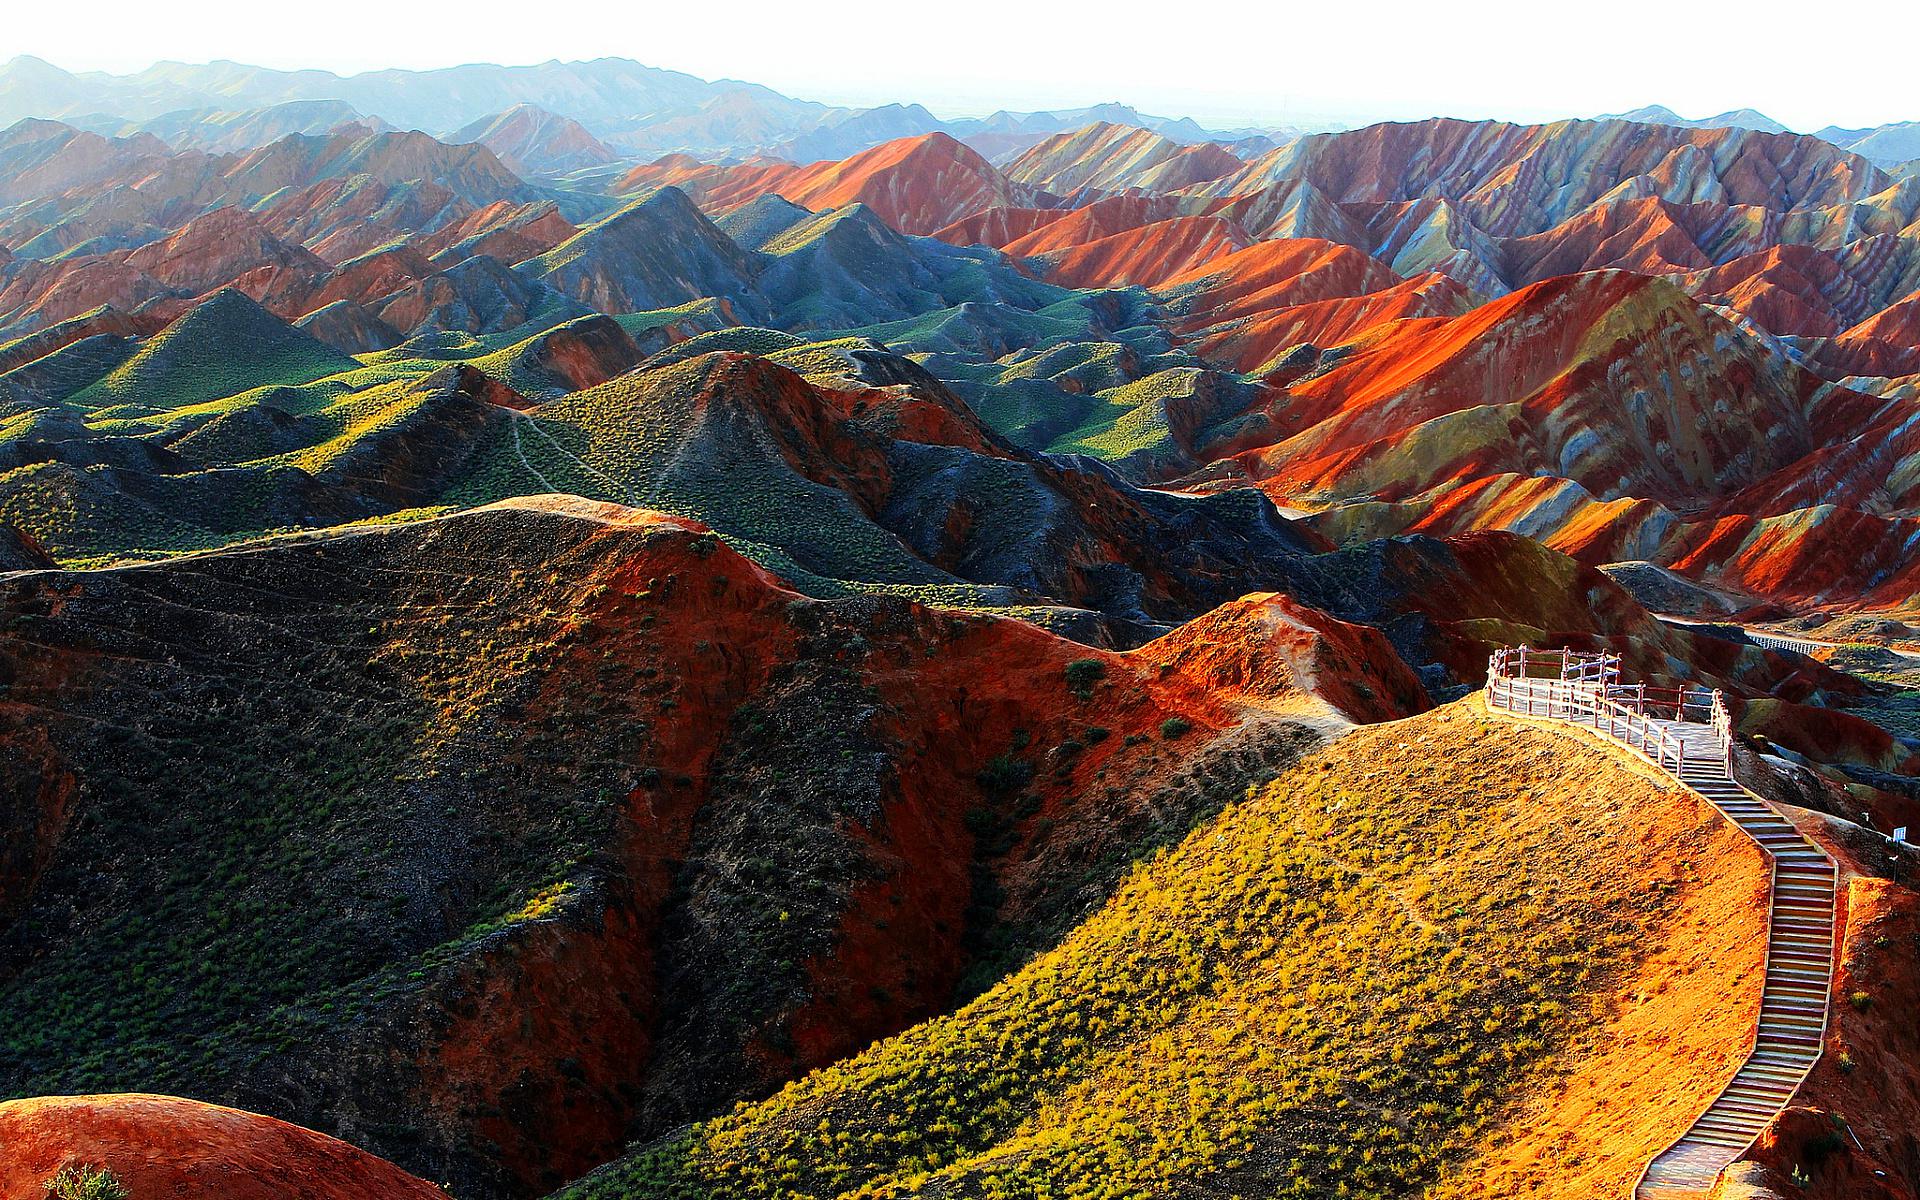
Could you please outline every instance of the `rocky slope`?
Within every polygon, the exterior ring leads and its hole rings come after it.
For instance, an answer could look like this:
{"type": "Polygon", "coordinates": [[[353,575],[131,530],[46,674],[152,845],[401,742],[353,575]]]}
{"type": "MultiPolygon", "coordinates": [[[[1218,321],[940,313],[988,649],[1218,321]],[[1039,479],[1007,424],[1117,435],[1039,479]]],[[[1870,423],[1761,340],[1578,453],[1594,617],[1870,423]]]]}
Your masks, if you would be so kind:
{"type": "Polygon", "coordinates": [[[0,986],[7,994],[0,1086],[16,1094],[159,1086],[211,1096],[334,1132],[468,1195],[525,1194],[562,1183],[642,1137],[843,1055],[948,1003],[955,990],[1109,885],[1133,844],[1226,797],[1314,736],[1284,712],[1390,716],[1426,707],[1424,691],[1379,635],[1279,599],[1127,656],[1090,651],[1016,621],[935,613],[901,600],[805,601],[690,523],[610,506],[553,500],[111,574],[30,573],[7,583],[0,737],[8,746],[10,858],[0,884],[0,986]]]}
{"type": "Polygon", "coordinates": [[[36,1196],[68,1164],[105,1168],[132,1196],[200,1195],[245,1200],[429,1200],[445,1195],[439,1189],[343,1142],[259,1115],[173,1097],[127,1094],[18,1100],[0,1104],[0,1190],[10,1196],[36,1196]]]}

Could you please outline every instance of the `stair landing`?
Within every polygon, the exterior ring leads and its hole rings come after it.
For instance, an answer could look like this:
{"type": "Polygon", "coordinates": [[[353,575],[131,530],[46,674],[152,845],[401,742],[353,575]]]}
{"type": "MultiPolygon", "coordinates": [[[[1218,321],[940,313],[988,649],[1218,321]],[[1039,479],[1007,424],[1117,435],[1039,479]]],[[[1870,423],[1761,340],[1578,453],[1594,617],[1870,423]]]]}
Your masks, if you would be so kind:
{"type": "MultiPolygon", "coordinates": [[[[1831,859],[1761,798],[1741,787],[1726,771],[1723,747],[1710,725],[1665,720],[1657,723],[1685,745],[1685,762],[1678,775],[1663,770],[1714,807],[1756,841],[1773,861],[1766,979],[1751,1053],[1722,1091],[1681,1137],[1649,1164],[1634,1191],[1636,1200],[1679,1200],[1706,1196],[1723,1169],[1741,1155],[1791,1098],[1820,1055],[1826,1027],[1834,953],[1836,871],[1831,859]]],[[[1550,693],[1545,681],[1509,680],[1516,689],[1535,691],[1544,711],[1550,693]]]]}

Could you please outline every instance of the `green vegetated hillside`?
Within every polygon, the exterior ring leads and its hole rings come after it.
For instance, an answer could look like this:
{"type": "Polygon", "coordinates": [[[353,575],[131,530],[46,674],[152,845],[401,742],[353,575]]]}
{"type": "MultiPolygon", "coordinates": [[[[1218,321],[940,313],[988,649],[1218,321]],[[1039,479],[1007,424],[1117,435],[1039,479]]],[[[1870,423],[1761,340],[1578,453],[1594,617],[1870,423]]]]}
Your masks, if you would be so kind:
{"type": "Polygon", "coordinates": [[[259,387],[305,383],[355,367],[358,363],[306,333],[284,323],[238,291],[223,290],[153,337],[125,362],[72,398],[78,404],[96,407],[125,406],[134,410],[171,409],[230,396],[259,387]]]}
{"type": "Polygon", "coordinates": [[[1416,1194],[1513,1116],[1517,1102],[1603,1020],[1618,980],[1662,937],[1684,894],[1700,832],[1656,846],[1644,834],[1673,817],[1662,794],[1604,757],[1452,711],[1349,734],[1145,864],[1062,942],[968,1004],[783,1089],[648,1147],[563,1193],[569,1200],[851,1196],[1122,1197],[1178,1195],[1383,1197],[1416,1194]],[[1588,838],[1606,838],[1609,862],[1595,866],[1588,838]]]}
{"type": "MultiPolygon", "coordinates": [[[[76,565],[151,559],[270,534],[558,490],[623,502],[644,501],[701,519],[817,592],[852,585],[963,587],[949,567],[873,528],[860,503],[801,476],[821,465],[787,461],[755,476],[761,493],[726,476],[739,465],[701,457],[720,444],[740,443],[755,458],[751,428],[702,428],[688,445],[646,406],[609,425],[615,394],[573,397],[644,364],[651,372],[719,351],[763,355],[827,387],[949,386],[900,366],[873,373],[851,357],[856,350],[929,366],[1014,445],[1102,456],[1136,475],[1178,464],[1193,424],[1194,359],[1170,350],[1139,292],[1073,293],[1018,277],[978,251],[895,234],[859,207],[797,221],[767,236],[763,279],[789,328],[738,325],[739,313],[713,300],[609,318],[562,314],[492,334],[445,330],[351,358],[274,316],[237,290],[220,291],[151,337],[130,336],[109,312],[84,319],[113,329],[40,354],[50,336],[18,343],[20,364],[0,378],[0,517],[46,545],[61,561],[76,565]],[[462,364],[506,387],[463,387],[501,411],[479,419],[423,473],[412,442],[382,438],[445,386],[429,377],[462,364]],[[891,312],[900,319],[820,333],[820,328],[891,312]]],[[[952,600],[1002,606],[1010,598],[963,591],[952,600]]],[[[650,401],[655,388],[627,381],[616,385],[650,401]]]]}
{"type": "MultiPolygon", "coordinates": [[[[1147,495],[1091,470],[1048,462],[1010,442],[916,360],[863,333],[813,338],[750,324],[697,331],[709,315],[681,307],[622,321],[594,315],[496,334],[439,333],[348,359],[230,290],[187,313],[105,377],[63,401],[43,396],[0,410],[0,516],[70,565],[103,565],[205,550],[267,535],[441,512],[517,496],[560,492],[687,515],[816,597],[878,590],[1068,623],[1108,619],[1159,624],[1272,582],[1270,566],[1311,543],[1251,505],[1147,495]],[[681,339],[651,352],[666,327],[681,339]],[[252,351],[220,349],[236,337],[252,351]]],[[[855,212],[839,223],[806,222],[782,235],[780,254],[807,254],[851,235],[898,248],[898,237],[855,212]]],[[[1158,388],[1134,398],[1088,399],[1060,421],[1085,421],[1087,404],[1169,426],[1158,388]]],[[[1064,344],[1034,370],[1069,371],[1112,355],[1064,344]]],[[[1091,333],[1098,308],[1061,301],[1052,320],[1077,337],[1091,333]]],[[[1125,391],[1126,369],[1102,370],[1098,382],[1125,391]]],[[[947,280],[975,259],[954,251],[947,280]]],[[[1170,438],[1145,438],[1156,455],[1170,438]]],[[[1115,442],[1116,462],[1135,452],[1115,442]]]]}
{"type": "MultiPolygon", "coordinates": [[[[572,499],[547,499],[102,573],[32,571],[0,582],[0,1094],[160,1091],[231,1103],[337,1133],[465,1196],[539,1195],[617,1156],[629,1136],[680,1127],[950,1007],[1068,919],[1057,903],[1102,897],[1142,845],[1171,836],[1316,740],[1311,728],[1283,717],[1240,730],[1233,698],[1194,694],[1158,660],[1094,652],[1017,621],[930,611],[898,599],[804,600],[690,522],[572,499]]],[[[1267,687],[1305,701],[1277,664],[1267,687]]],[[[1405,672],[1393,704],[1421,701],[1405,672]]]]}

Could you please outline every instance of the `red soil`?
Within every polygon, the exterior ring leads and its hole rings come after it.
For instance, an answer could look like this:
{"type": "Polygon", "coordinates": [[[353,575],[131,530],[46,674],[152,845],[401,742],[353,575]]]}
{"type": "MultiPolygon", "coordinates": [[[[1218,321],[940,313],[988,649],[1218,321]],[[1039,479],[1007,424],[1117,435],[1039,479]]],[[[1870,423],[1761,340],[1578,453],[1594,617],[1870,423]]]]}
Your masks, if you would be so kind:
{"type": "Polygon", "coordinates": [[[1199,352],[1243,371],[1258,369],[1289,347],[1305,342],[1324,348],[1348,343],[1376,326],[1416,317],[1451,315],[1467,310],[1465,289],[1450,279],[1432,274],[1405,281],[1380,262],[1352,248],[1318,239],[1274,239],[1198,266],[1166,281],[1161,289],[1178,297],[1182,317],[1176,331],[1191,339],[1199,352]]]}
{"type": "Polygon", "coordinates": [[[476,211],[461,220],[444,227],[419,240],[419,248],[430,256],[443,259],[440,265],[446,266],[476,254],[487,254],[506,263],[517,263],[546,252],[579,232],[551,204],[525,206],[502,200],[476,211]]]}
{"type": "Polygon", "coordinates": [[[1597,204],[1543,233],[1509,240],[1503,247],[1507,278],[1527,282],[1588,270],[1621,269],[1647,274],[1669,274],[1708,268],[1713,264],[1681,222],[1700,215],[1718,216],[1726,212],[1722,206],[1680,206],[1654,196],[1620,202],[1597,204]]]}
{"type": "Polygon", "coordinates": [[[999,244],[1010,256],[1021,257],[1068,251],[1157,222],[1170,222],[1183,215],[1182,206],[1172,198],[1136,195],[1110,197],[1076,209],[1051,210],[992,210],[992,214],[1035,213],[1034,229],[1024,235],[999,244]]]}
{"type": "Polygon", "coordinates": [[[44,1183],[67,1165],[108,1167],[136,1200],[159,1200],[166,1197],[203,1197],[220,1200],[446,1200],[438,1188],[344,1142],[269,1117],[173,1097],[142,1095],[108,1095],[14,1100],[0,1105],[0,1194],[14,1200],[39,1200],[44,1183]]]}
{"type": "Polygon", "coordinates": [[[995,207],[971,214],[934,232],[932,236],[955,245],[984,245],[1001,248],[1068,216],[1073,210],[1056,210],[1016,207],[995,207]]]}
{"type": "Polygon", "coordinates": [[[981,765],[1024,744],[1042,767],[1031,784],[1038,808],[1017,823],[1015,849],[996,861],[1009,912],[1025,911],[1045,895],[1038,872],[1054,842],[1098,844],[1099,831],[1142,802],[1170,766],[1283,699],[1312,708],[1311,688],[1357,718],[1405,715],[1426,706],[1425,694],[1378,632],[1346,625],[1279,597],[1250,600],[1127,655],[1092,650],[1018,621],[934,612],[896,601],[849,608],[804,600],[688,522],[613,506],[543,500],[504,507],[549,507],[603,524],[570,555],[566,589],[577,632],[560,646],[525,719],[535,723],[599,677],[607,661],[659,670],[630,694],[631,717],[656,729],[649,755],[662,780],[634,790],[624,842],[612,849],[626,889],[567,922],[525,925],[510,950],[477,957],[422,1001],[418,1028],[435,1030],[419,1053],[421,1120],[435,1127],[463,1127],[495,1146],[508,1173],[530,1189],[549,1187],[611,1157],[621,1147],[656,1039],[657,922],[735,712],[751,699],[766,704],[784,666],[805,656],[816,626],[850,623],[864,646],[841,660],[877,697],[876,736],[893,768],[883,817],[846,835],[863,840],[886,869],[857,890],[832,951],[809,963],[812,999],[776,1022],[786,1037],[759,1042],[752,1056],[764,1087],[842,1056],[935,1010],[962,970],[973,839],[962,818],[981,801],[981,765]],[[1103,674],[1083,701],[1068,689],[1068,662],[1095,660],[1103,674]],[[1192,726],[1176,748],[1162,735],[1161,722],[1176,715],[1192,726]],[[1097,778],[1109,799],[1097,806],[1077,801],[1097,778]],[[583,993],[622,1000],[588,1006],[570,1002],[583,993]],[[1093,744],[1078,741],[1095,724],[1111,732],[1093,744]]]}
{"type": "MultiPolygon", "coordinates": [[[[1156,288],[1245,248],[1251,239],[1231,223],[1214,217],[1181,217],[1142,226],[1074,246],[1041,254],[1035,261],[1042,275],[1050,282],[1066,287],[1093,288],[1135,285],[1156,288]]],[[[1040,235],[1053,234],[1060,226],[1042,228],[1040,235]]]]}
{"type": "MultiPolygon", "coordinates": [[[[1862,843],[1835,847],[1848,870],[1843,876],[1844,931],[1841,939],[1825,1053],[1796,1098],[1796,1106],[1766,1130],[1751,1157],[1771,1170],[1781,1192],[1821,1200],[1892,1200],[1920,1193],[1920,1144],[1915,1131],[1920,1118],[1920,1026],[1911,1017],[1920,1000],[1920,897],[1908,886],[1858,871],[1857,855],[1882,856],[1862,843]],[[1788,1183],[1796,1167],[1810,1179],[1804,1191],[1788,1183]]],[[[1885,861],[1870,864],[1875,873],[1885,870],[1885,861]]],[[[1837,827],[1826,826],[1817,831],[1831,834],[1837,827]]]]}
{"type": "Polygon", "coordinates": [[[1920,373],[1920,292],[1914,292],[1842,333],[1815,352],[1816,361],[1832,373],[1876,377],[1895,377],[1920,373]]]}
{"type": "Polygon", "coordinates": [[[1402,280],[1385,265],[1355,249],[1315,238],[1265,240],[1217,261],[1198,265],[1167,278],[1163,286],[1168,291],[1194,290],[1198,304],[1217,319],[1255,315],[1266,310],[1337,297],[1363,295],[1399,284],[1402,280]]]}
{"type": "Polygon", "coordinates": [[[684,154],[670,154],[654,162],[634,168],[618,180],[612,190],[620,195],[639,195],[667,186],[678,188],[704,210],[715,212],[731,209],[766,194],[781,191],[784,184],[803,169],[797,164],[781,160],[759,159],[728,165],[707,164],[684,154]]]}
{"type": "Polygon", "coordinates": [[[893,228],[908,234],[930,234],[970,214],[987,208],[1027,203],[1038,193],[1010,182],[975,151],[942,132],[889,142],[839,162],[816,163],[763,190],[776,192],[792,202],[817,211],[856,202],[866,204],[893,228]]]}
{"type": "Polygon", "coordinates": [[[1375,330],[1333,368],[1291,388],[1289,414],[1302,432],[1241,462],[1279,498],[1319,492],[1369,493],[1390,500],[1496,473],[1549,474],[1573,479],[1598,496],[1639,495],[1681,510],[1699,508],[1790,465],[1813,449],[1811,416],[1824,407],[1823,429],[1876,413],[1879,403],[1845,391],[1817,398],[1821,381],[1732,337],[1723,321],[1667,282],[1623,273],[1588,273],[1545,281],[1449,320],[1409,320],[1375,330]]]}
{"type": "Polygon", "coordinates": [[[1831,253],[1804,245],[1784,245],[1748,255],[1688,278],[1688,290],[1701,298],[1738,308],[1772,333],[1828,338],[1854,322],[1848,315],[1870,305],[1863,288],[1840,265],[1831,253]]]}
{"type": "Polygon", "coordinates": [[[782,162],[754,161],[725,167],[705,164],[684,155],[672,155],[627,173],[615,187],[618,192],[631,194],[669,185],[678,187],[707,212],[724,212],[768,193],[816,211],[856,202],[866,204],[894,229],[911,234],[930,234],[971,215],[991,208],[1030,205],[1041,193],[1011,182],[975,151],[942,132],[891,141],[841,161],[820,162],[805,166],[782,162]]]}

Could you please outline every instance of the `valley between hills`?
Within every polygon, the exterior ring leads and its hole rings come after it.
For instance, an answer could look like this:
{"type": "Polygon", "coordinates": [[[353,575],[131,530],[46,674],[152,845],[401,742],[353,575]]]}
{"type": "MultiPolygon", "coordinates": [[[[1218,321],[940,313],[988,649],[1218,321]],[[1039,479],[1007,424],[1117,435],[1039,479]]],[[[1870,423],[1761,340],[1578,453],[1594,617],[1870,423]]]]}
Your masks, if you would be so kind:
{"type": "Polygon", "coordinates": [[[1438,119],[1338,130],[1212,129],[1119,106],[952,121],[915,106],[839,109],[620,61],[338,76],[216,64],[84,77],[23,57],[0,70],[0,526],[0,1197],[621,1200],[772,1197],[1710,1197],[1714,1200],[1912,1200],[1920,1184],[1920,802],[1920,149],[1907,127],[1792,133],[1753,112],[1689,123],[1662,109],[1537,125],[1438,119]],[[1605,666],[1605,681],[1535,673],[1539,711],[1495,703],[1492,655],[1514,646],[1605,666]],[[1724,780],[1668,763],[1658,730],[1713,721],[1724,780]],[[1785,995],[1812,1014],[1799,1067],[1769,1067],[1765,1020],[1785,995]],[[1697,1184],[1668,1186],[1648,1165],[1688,1137],[1725,1148],[1697,1184]],[[1789,830],[1834,882],[1812,904],[1782,843],[1752,836],[1739,814],[1789,830]],[[1824,939],[1819,973],[1782,953],[1824,939]],[[1764,1105],[1729,1081],[1768,1073],[1764,1105]]]}

